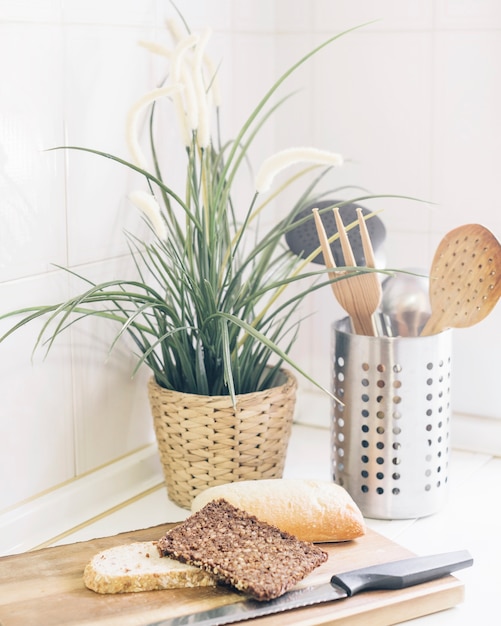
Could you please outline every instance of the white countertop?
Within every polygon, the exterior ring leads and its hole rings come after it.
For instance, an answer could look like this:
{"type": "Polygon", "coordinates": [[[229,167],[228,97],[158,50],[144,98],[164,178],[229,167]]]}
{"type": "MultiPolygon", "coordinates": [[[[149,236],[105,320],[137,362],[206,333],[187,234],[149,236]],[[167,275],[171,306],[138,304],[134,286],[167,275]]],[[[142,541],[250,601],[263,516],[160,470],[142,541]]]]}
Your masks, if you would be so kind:
{"type": "MultiPolygon", "coordinates": [[[[499,564],[501,560],[501,542],[499,538],[499,520],[498,503],[501,480],[501,459],[484,454],[454,450],[451,457],[448,501],[440,512],[423,519],[389,521],[367,519],[367,526],[417,554],[427,554],[463,549],[469,550],[474,559],[474,566],[454,574],[465,583],[466,601],[455,608],[407,622],[414,625],[433,626],[455,625],[470,626],[481,617],[482,626],[498,625],[499,621],[497,594],[500,588],[499,564]]],[[[65,536],[58,544],[83,540],[185,519],[189,513],[169,501],[165,487],[159,485],[142,495],[114,509],[65,536]]],[[[295,425],[290,443],[284,477],[331,479],[330,466],[330,435],[327,429],[295,425]]]]}

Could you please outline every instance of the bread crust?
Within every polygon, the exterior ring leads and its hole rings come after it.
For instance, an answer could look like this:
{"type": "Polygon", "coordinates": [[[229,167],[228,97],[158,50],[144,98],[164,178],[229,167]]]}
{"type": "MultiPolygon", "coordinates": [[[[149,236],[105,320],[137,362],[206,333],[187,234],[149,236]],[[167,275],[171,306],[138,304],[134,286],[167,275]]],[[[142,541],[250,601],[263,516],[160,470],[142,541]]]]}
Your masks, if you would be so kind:
{"type": "Polygon", "coordinates": [[[169,558],[160,558],[157,547],[157,541],[139,542],[117,546],[97,553],[85,567],[83,579],[85,586],[91,590],[101,594],[111,594],[147,591],[185,587],[216,586],[216,580],[212,575],[200,569],[169,558]]]}
{"type": "Polygon", "coordinates": [[[339,542],[352,540],[365,534],[366,530],[365,521],[359,508],[345,489],[329,481],[290,479],[264,479],[266,480],[244,481],[211,487],[196,496],[192,503],[192,512],[198,511],[210,501],[223,498],[237,508],[244,510],[261,520],[276,526],[303,541],[316,542],[339,542]]]}

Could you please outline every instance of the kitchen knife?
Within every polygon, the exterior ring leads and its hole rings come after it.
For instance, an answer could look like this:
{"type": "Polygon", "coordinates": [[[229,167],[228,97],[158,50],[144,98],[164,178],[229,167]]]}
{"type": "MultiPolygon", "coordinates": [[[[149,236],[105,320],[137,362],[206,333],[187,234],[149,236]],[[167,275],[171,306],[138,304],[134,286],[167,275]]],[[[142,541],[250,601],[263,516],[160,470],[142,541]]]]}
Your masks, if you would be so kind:
{"type": "Polygon", "coordinates": [[[467,550],[459,551],[420,557],[415,557],[358,569],[332,576],[330,583],[292,590],[270,601],[260,601],[249,599],[196,613],[163,620],[147,625],[150,626],[220,626],[276,613],[346,598],[362,591],[375,590],[396,590],[401,589],[443,577],[457,570],[471,566],[474,561],[467,550]]]}

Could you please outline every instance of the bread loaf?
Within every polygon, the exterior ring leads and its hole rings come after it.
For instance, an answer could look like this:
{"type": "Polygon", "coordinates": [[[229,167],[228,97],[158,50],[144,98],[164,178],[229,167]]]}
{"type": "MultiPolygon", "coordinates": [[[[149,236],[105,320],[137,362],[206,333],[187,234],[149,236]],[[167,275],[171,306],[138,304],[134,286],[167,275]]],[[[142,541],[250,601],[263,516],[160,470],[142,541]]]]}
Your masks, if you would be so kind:
{"type": "Polygon", "coordinates": [[[264,479],[266,480],[244,481],[211,487],[196,496],[192,503],[192,512],[198,511],[210,501],[223,498],[237,508],[244,510],[261,520],[273,525],[295,536],[300,540],[314,542],[337,542],[355,539],[365,533],[365,523],[359,508],[345,489],[329,481],[300,480],[290,479],[264,479]]]}
{"type": "Polygon", "coordinates": [[[169,558],[161,558],[155,541],[120,545],[103,551],[95,555],[86,566],[84,572],[84,583],[89,589],[102,594],[112,594],[128,592],[136,592],[183,587],[212,586],[217,585],[214,577],[199,568],[191,566],[169,558]]]}

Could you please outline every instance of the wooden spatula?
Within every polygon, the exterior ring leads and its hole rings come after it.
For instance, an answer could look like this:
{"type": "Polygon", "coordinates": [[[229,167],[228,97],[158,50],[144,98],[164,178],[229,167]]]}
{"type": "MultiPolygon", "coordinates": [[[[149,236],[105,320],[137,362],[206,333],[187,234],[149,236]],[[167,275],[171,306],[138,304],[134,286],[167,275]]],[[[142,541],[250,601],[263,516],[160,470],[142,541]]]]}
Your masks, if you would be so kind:
{"type": "Polygon", "coordinates": [[[435,253],[430,272],[430,292],[431,314],[421,333],[421,337],[438,333],[448,328],[469,327],[483,320],[495,306],[501,295],[501,245],[493,234],[486,228],[478,224],[467,224],[450,231],[441,241],[435,253]]]}
{"type": "MultiPolygon", "coordinates": [[[[337,270],[330,246],[318,209],[313,209],[314,219],[326,267],[332,270],[328,275],[339,280],[331,283],[332,290],[339,303],[349,316],[356,334],[376,336],[377,332],[373,316],[378,307],[381,300],[382,290],[377,274],[372,272],[356,274],[347,270],[337,270]]],[[[356,261],[337,207],[333,210],[346,266],[351,266],[356,271],[356,261]]],[[[366,267],[375,268],[375,261],[370,239],[361,210],[357,210],[357,215],[366,261],[366,267]]]]}

